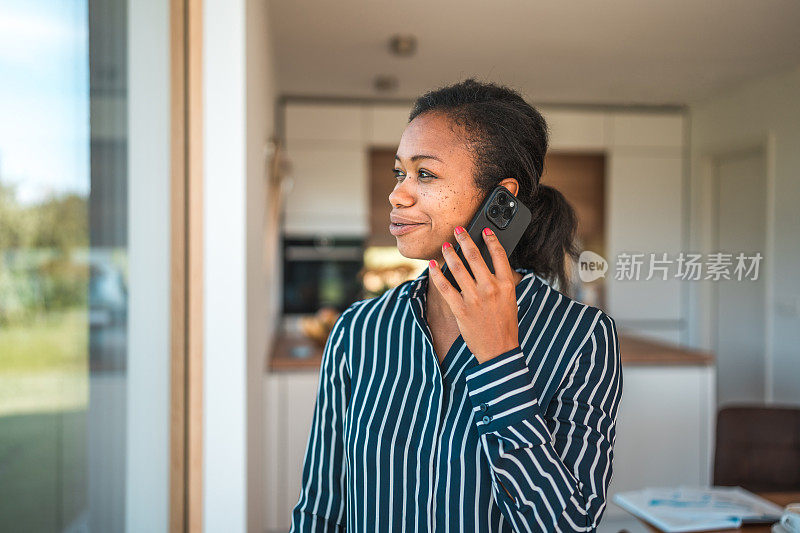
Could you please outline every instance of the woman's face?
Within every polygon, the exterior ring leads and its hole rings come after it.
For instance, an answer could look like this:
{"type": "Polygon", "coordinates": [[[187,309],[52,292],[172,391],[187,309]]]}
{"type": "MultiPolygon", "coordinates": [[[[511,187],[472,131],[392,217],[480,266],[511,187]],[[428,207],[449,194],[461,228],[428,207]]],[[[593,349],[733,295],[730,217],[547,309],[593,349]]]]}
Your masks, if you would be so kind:
{"type": "MultiPolygon", "coordinates": [[[[455,243],[454,228],[459,225],[466,227],[483,199],[483,192],[474,185],[473,177],[475,169],[472,154],[462,136],[445,115],[434,111],[419,115],[407,125],[402,135],[396,155],[394,171],[398,181],[388,198],[392,206],[390,218],[390,230],[396,238],[398,249],[404,257],[419,259],[436,259],[441,267],[444,263],[441,245],[446,241],[455,243]],[[395,221],[415,223],[408,227],[397,227],[395,221]]],[[[507,179],[500,182],[516,195],[516,180],[507,179]]]]}

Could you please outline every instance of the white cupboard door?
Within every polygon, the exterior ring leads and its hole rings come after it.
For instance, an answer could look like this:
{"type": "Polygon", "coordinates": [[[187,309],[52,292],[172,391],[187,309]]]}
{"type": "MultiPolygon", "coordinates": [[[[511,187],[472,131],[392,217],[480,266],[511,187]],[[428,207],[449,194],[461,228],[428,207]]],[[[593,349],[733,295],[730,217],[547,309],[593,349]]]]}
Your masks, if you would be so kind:
{"type": "Polygon", "coordinates": [[[612,479],[609,487],[607,516],[620,516],[626,514],[621,508],[611,503],[614,493],[659,486],[704,485],[710,482],[710,463],[715,407],[713,403],[714,389],[713,367],[645,366],[623,366],[623,394],[618,413],[614,448],[612,479]]]}
{"type": "Polygon", "coordinates": [[[287,531],[291,524],[291,513],[299,499],[306,448],[308,443],[319,383],[319,374],[306,372],[289,372],[285,373],[269,374],[265,381],[265,429],[266,458],[265,469],[265,508],[268,531],[287,531]]]}
{"type": "Polygon", "coordinates": [[[285,490],[289,499],[287,507],[287,517],[298,500],[301,486],[303,465],[312,423],[313,414],[318,388],[319,374],[302,373],[288,375],[283,393],[282,403],[284,407],[285,423],[285,464],[288,472],[285,490]]]}
{"type": "Polygon", "coordinates": [[[608,142],[608,131],[610,118],[607,113],[594,111],[585,111],[551,110],[544,107],[539,110],[547,122],[550,132],[549,149],[556,151],[572,151],[601,152],[606,149],[608,142]]]}
{"type": "Polygon", "coordinates": [[[606,275],[609,313],[624,324],[625,321],[678,321],[681,317],[681,284],[686,282],[673,277],[678,272],[676,263],[662,263],[664,252],[668,261],[675,261],[676,255],[682,249],[682,206],[683,184],[682,175],[683,159],[680,154],[666,155],[611,152],[608,164],[608,189],[607,194],[609,271],[606,275]],[[632,279],[615,279],[622,264],[619,253],[643,254],[637,280],[636,270],[629,270],[632,279]],[[658,267],[666,267],[665,271],[658,267]]]}
{"type": "Polygon", "coordinates": [[[365,151],[361,147],[307,146],[291,146],[286,150],[291,167],[290,175],[292,186],[286,197],[284,233],[291,234],[367,235],[368,231],[367,172],[367,159],[365,151]]]}

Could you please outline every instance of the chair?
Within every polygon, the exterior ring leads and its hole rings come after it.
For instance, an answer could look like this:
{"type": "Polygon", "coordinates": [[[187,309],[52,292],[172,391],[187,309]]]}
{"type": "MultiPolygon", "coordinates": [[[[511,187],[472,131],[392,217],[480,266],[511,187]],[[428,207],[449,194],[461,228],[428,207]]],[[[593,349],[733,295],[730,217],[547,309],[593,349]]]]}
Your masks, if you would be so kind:
{"type": "Polygon", "coordinates": [[[730,486],[740,486],[752,492],[800,491],[800,408],[759,405],[727,406],[719,410],[717,417],[713,485],[730,486]]]}

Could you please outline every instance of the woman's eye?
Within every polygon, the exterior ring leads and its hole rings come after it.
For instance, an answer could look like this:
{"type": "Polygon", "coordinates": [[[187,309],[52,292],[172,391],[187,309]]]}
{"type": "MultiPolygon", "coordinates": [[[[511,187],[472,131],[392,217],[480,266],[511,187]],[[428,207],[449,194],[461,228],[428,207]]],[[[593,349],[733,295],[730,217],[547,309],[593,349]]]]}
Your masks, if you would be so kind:
{"type": "MultiPolygon", "coordinates": [[[[435,176],[431,174],[424,170],[419,170],[417,174],[419,179],[435,179],[435,176]]],[[[394,175],[398,180],[406,176],[403,171],[399,169],[393,169],[392,171],[394,175]]]]}

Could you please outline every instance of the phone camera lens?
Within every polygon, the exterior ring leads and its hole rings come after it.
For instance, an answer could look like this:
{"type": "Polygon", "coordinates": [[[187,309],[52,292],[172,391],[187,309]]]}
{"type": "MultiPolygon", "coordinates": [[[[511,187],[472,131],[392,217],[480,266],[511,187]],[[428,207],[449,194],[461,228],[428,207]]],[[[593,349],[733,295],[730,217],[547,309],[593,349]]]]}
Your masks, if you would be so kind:
{"type": "Polygon", "coordinates": [[[490,207],[489,212],[490,216],[493,217],[497,217],[500,213],[500,209],[498,206],[494,205],[490,207]]]}
{"type": "Polygon", "coordinates": [[[512,208],[508,207],[505,207],[503,210],[503,218],[508,219],[510,220],[512,216],[512,208]]]}
{"type": "Polygon", "coordinates": [[[504,204],[508,201],[507,200],[506,194],[501,192],[497,196],[497,200],[500,204],[504,204]]]}

